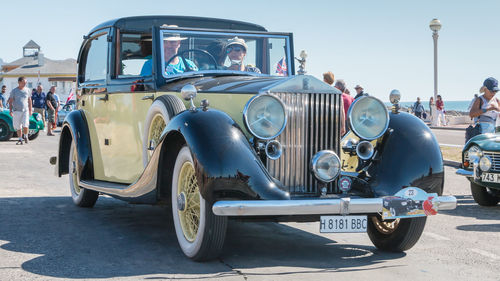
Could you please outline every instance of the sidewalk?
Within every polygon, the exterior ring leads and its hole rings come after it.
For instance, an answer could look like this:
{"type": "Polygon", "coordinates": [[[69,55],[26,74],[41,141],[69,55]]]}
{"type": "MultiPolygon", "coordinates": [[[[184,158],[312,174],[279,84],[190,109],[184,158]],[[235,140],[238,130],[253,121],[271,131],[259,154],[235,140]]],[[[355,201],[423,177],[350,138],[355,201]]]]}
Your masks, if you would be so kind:
{"type": "Polygon", "coordinates": [[[426,123],[431,129],[435,129],[450,130],[458,130],[465,131],[469,124],[459,124],[443,126],[431,126],[430,123],[426,123]]]}

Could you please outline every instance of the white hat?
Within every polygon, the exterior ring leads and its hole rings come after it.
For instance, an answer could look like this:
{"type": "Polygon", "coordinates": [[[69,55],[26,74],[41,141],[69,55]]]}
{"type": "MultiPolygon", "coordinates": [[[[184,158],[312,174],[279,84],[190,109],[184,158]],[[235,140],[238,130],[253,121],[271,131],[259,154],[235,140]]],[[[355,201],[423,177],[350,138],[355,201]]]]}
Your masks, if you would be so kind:
{"type": "Polygon", "coordinates": [[[235,37],[233,38],[228,40],[228,42],[226,46],[226,50],[229,46],[234,45],[239,45],[244,47],[246,51],[248,48],[245,42],[245,40],[237,37],[235,37]]]}
{"type": "MultiPolygon", "coordinates": [[[[168,37],[164,37],[163,40],[166,41],[179,41],[187,39],[186,37],[180,37],[180,34],[170,33],[168,37]]],[[[165,24],[160,27],[167,28],[172,28],[172,27],[176,28],[179,26],[175,25],[167,25],[165,24]]]]}

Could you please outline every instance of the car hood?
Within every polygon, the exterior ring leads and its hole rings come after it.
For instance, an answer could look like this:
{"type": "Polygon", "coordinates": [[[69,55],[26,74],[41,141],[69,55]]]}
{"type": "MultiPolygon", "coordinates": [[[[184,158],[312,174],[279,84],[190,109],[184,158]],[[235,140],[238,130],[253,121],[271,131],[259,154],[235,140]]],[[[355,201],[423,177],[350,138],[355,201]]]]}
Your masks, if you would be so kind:
{"type": "Polygon", "coordinates": [[[474,144],[479,146],[482,150],[489,151],[500,151],[500,133],[496,133],[492,134],[482,134],[475,137],[470,140],[467,144],[465,148],[467,148],[467,149],[474,144]]]}
{"type": "Polygon", "coordinates": [[[306,75],[300,75],[288,77],[266,76],[248,76],[244,75],[224,76],[217,76],[208,76],[189,78],[179,80],[169,83],[168,82],[160,88],[160,91],[180,92],[181,88],[187,84],[191,84],[195,86],[199,92],[234,93],[248,93],[277,92],[310,93],[327,93],[342,94],[337,88],[332,87],[312,76],[306,75]]]}

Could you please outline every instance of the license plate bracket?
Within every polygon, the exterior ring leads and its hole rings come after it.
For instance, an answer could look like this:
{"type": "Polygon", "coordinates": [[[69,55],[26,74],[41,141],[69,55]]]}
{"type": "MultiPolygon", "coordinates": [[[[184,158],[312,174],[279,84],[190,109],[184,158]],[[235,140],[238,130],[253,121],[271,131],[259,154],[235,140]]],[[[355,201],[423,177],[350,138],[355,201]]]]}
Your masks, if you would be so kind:
{"type": "Polygon", "coordinates": [[[338,216],[320,216],[320,233],[359,233],[366,232],[367,226],[367,215],[345,216],[340,215],[338,216]]]}

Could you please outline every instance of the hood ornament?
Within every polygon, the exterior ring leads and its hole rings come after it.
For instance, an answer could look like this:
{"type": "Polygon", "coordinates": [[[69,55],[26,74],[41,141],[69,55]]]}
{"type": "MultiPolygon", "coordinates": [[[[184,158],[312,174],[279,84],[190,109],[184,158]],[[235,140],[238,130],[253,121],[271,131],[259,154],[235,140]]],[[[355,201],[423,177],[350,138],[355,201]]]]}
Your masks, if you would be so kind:
{"type": "Polygon", "coordinates": [[[296,72],[300,75],[302,75],[306,74],[305,66],[307,55],[306,51],[304,50],[302,50],[299,55],[300,59],[296,57],[294,58],[300,63],[298,72],[296,72]]]}

